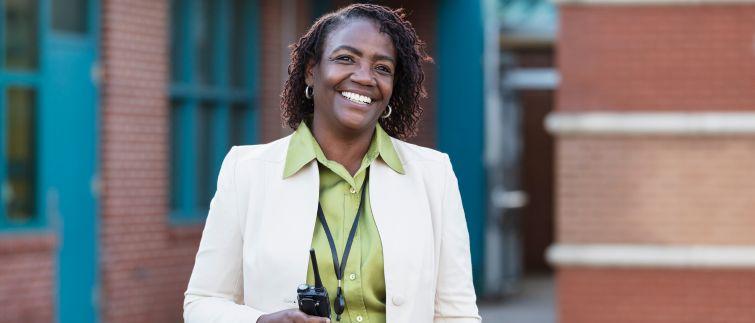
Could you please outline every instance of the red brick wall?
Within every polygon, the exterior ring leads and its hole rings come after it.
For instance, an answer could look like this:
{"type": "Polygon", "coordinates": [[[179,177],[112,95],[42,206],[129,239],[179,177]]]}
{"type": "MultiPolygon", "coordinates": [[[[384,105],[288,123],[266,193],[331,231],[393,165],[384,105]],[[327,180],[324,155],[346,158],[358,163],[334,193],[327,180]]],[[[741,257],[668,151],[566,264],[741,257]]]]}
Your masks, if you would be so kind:
{"type": "Polygon", "coordinates": [[[54,262],[55,254],[55,239],[53,235],[28,235],[20,236],[11,235],[0,238],[0,308],[2,312],[0,316],[0,323],[18,323],[49,322],[53,321],[56,299],[53,293],[54,289],[56,266],[54,262]]]}
{"type": "MultiPolygon", "coordinates": [[[[755,147],[752,136],[691,135],[610,135],[578,134],[558,136],[556,150],[556,184],[557,242],[573,244],[694,245],[752,245],[755,241],[755,221],[752,216],[755,175],[751,166],[755,161],[755,147]]],[[[640,5],[632,6],[570,5],[561,5],[557,61],[562,80],[557,96],[557,111],[573,113],[609,110],[613,112],[693,111],[700,112],[749,111],[755,108],[755,64],[753,44],[755,5],[640,5]]],[[[584,266],[557,268],[558,320],[565,323],[615,322],[755,322],[755,269],[732,270],[728,269],[608,268],[584,266]]]]}
{"type": "MultiPolygon", "coordinates": [[[[560,242],[581,243],[601,242],[668,243],[746,244],[754,242],[750,212],[755,205],[741,197],[755,194],[755,173],[749,171],[748,162],[755,158],[755,148],[750,137],[593,136],[561,136],[557,143],[558,209],[558,238],[560,242]]],[[[754,109],[755,95],[755,63],[752,36],[755,29],[755,5],[600,6],[596,5],[562,5],[561,10],[561,29],[557,59],[562,77],[557,99],[557,109],[562,111],[605,110],[629,111],[640,110],[701,110],[709,112],[754,109]]]]}
{"type": "Polygon", "coordinates": [[[284,56],[281,32],[281,3],[277,1],[260,1],[260,55],[261,59],[260,72],[259,125],[259,134],[260,142],[264,143],[269,142],[281,137],[284,130],[280,116],[280,96],[284,81],[282,69],[289,61],[284,56]]]}
{"type": "Polygon", "coordinates": [[[661,323],[677,322],[694,323],[746,323],[755,322],[755,270],[713,270],[607,269],[561,268],[557,274],[558,306],[557,316],[561,322],[661,323]]]}
{"type": "Polygon", "coordinates": [[[183,293],[192,267],[201,227],[174,229],[168,226],[169,176],[169,116],[167,91],[169,70],[168,57],[169,1],[139,0],[105,0],[102,7],[102,64],[105,72],[102,87],[102,142],[101,167],[103,186],[101,205],[101,260],[102,284],[101,317],[104,322],[181,322],[183,293]]]}
{"type": "Polygon", "coordinates": [[[557,61],[562,77],[558,100],[558,109],[571,111],[584,110],[745,110],[755,108],[755,64],[753,44],[753,31],[755,27],[755,5],[594,6],[565,5],[560,8],[561,29],[558,44],[558,56],[557,61]]]}
{"type": "Polygon", "coordinates": [[[558,241],[570,243],[715,244],[755,244],[755,200],[749,197],[755,196],[755,172],[751,165],[755,165],[755,141],[750,137],[562,137],[558,142],[557,155],[558,241]]]}

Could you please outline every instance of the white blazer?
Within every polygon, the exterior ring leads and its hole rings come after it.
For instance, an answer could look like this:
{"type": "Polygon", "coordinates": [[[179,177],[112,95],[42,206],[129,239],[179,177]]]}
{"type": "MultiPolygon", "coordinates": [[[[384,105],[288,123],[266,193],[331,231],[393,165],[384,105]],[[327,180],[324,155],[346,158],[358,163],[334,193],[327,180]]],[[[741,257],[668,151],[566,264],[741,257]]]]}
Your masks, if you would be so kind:
{"type": "MultiPolygon", "coordinates": [[[[283,179],[284,162],[291,135],[268,144],[233,147],[223,161],[193,270],[185,295],[184,318],[186,323],[254,323],[263,314],[297,307],[296,286],[306,282],[311,241],[315,224],[319,190],[319,174],[315,159],[290,177],[283,179]]],[[[468,231],[456,179],[447,154],[391,138],[404,167],[405,175],[395,172],[378,157],[370,168],[370,199],[374,218],[382,241],[386,292],[386,318],[389,323],[454,322],[480,322],[472,281],[468,231]]]]}

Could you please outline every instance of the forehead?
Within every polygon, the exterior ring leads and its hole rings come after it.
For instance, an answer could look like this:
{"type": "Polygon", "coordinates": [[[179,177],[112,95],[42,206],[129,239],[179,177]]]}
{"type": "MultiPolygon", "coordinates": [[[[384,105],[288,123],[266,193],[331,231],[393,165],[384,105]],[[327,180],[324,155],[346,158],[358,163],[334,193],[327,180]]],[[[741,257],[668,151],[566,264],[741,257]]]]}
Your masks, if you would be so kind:
{"type": "Polygon", "coordinates": [[[395,57],[395,48],[393,42],[388,34],[380,32],[380,27],[377,22],[363,18],[352,18],[342,23],[329,33],[324,46],[324,54],[328,55],[331,51],[340,46],[346,45],[357,49],[369,56],[374,54],[395,57]]]}

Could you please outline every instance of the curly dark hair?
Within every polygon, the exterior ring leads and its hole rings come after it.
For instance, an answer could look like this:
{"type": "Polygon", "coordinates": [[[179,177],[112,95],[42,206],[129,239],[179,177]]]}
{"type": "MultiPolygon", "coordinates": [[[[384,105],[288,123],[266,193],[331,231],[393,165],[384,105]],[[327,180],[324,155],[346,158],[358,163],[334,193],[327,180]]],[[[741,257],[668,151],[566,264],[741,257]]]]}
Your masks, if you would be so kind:
{"type": "Polygon", "coordinates": [[[405,19],[406,15],[402,8],[395,9],[373,4],[352,4],[337,11],[329,13],[319,18],[311,27],[296,43],[291,45],[291,62],[288,67],[289,77],[286,81],[281,97],[282,116],[289,128],[296,129],[302,121],[310,123],[314,110],[313,100],[307,100],[304,94],[307,63],[313,60],[317,65],[320,61],[325,41],[332,30],[353,18],[364,18],[374,20],[380,27],[380,31],[391,37],[397,53],[397,60],[394,81],[394,90],[389,102],[393,110],[388,118],[380,118],[379,123],[389,135],[402,139],[413,137],[417,132],[417,126],[423,111],[419,100],[427,96],[423,85],[425,76],[422,67],[422,62],[432,62],[432,58],[425,52],[425,43],[419,39],[411,23],[405,19]]]}

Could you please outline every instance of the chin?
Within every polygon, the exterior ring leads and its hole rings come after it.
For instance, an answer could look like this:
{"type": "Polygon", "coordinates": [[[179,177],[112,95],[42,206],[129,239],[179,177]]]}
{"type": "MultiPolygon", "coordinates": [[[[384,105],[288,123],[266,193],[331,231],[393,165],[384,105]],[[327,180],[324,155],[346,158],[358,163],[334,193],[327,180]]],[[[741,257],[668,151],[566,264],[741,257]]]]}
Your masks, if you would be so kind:
{"type": "Polygon", "coordinates": [[[342,127],[347,130],[354,132],[358,132],[363,131],[368,129],[372,123],[368,116],[362,114],[358,115],[354,114],[348,114],[337,118],[342,127]]]}

